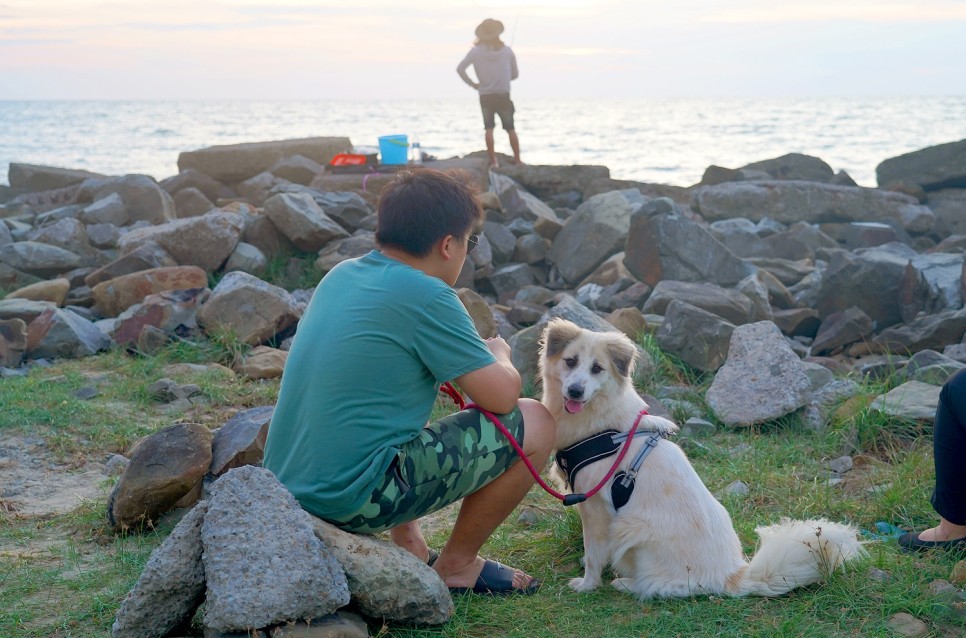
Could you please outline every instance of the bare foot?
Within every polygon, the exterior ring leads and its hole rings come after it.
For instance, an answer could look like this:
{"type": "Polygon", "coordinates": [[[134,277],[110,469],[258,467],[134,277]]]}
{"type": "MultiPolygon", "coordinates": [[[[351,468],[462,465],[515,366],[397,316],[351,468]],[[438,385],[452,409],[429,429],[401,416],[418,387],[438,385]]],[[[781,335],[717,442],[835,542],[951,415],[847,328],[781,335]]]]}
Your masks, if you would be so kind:
{"type": "MultiPolygon", "coordinates": [[[[471,588],[475,585],[486,562],[482,557],[477,556],[476,559],[460,567],[450,567],[444,560],[442,553],[440,557],[433,566],[443,580],[447,587],[471,588]]],[[[513,587],[519,589],[525,589],[531,585],[533,577],[520,570],[513,569],[514,574],[512,580],[513,587]]]]}
{"type": "Polygon", "coordinates": [[[489,167],[492,168],[499,168],[499,161],[495,158],[494,158],[490,160],[489,167]]]}

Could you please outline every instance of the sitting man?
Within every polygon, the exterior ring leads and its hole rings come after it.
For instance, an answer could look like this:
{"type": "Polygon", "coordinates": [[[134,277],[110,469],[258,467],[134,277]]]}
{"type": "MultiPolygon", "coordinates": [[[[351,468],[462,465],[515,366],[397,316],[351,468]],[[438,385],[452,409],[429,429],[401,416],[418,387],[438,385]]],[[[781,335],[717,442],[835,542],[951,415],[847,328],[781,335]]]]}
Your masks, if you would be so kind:
{"type": "Polygon", "coordinates": [[[537,400],[519,398],[521,378],[511,362],[509,345],[500,337],[483,340],[452,287],[479,238],[473,234],[481,225],[484,213],[470,186],[455,177],[428,168],[400,171],[380,197],[376,235],[380,250],[340,263],[321,280],[302,319],[290,351],[266,445],[264,462],[307,511],[348,531],[365,534],[388,530],[394,542],[431,564],[452,591],[498,594],[535,592],[540,583],[526,573],[477,556],[481,546],[521,501],[535,481],[506,438],[476,409],[468,409],[428,423],[441,383],[452,379],[479,407],[497,414],[536,467],[544,466],[555,441],[555,422],[549,413],[537,400]],[[438,555],[428,548],[418,518],[463,499],[450,537],[438,555]]]}

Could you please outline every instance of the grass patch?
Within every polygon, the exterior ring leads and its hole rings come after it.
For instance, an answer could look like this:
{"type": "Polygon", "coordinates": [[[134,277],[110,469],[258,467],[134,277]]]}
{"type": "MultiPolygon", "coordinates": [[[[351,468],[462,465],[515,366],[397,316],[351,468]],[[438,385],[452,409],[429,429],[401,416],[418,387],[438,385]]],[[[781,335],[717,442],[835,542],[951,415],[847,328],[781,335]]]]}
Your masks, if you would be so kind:
{"type": "MultiPolygon", "coordinates": [[[[606,587],[589,594],[574,594],[566,583],[581,574],[582,540],[578,515],[535,487],[514,516],[496,531],[481,553],[525,569],[545,581],[536,597],[497,599],[468,596],[456,598],[456,617],[443,627],[423,628],[371,625],[373,636],[413,638],[567,637],[593,633],[596,638],[636,636],[755,637],[892,637],[887,621],[894,613],[907,612],[927,623],[932,636],[964,635],[966,626],[929,592],[929,582],[947,577],[960,557],[942,553],[900,555],[894,541],[871,541],[867,559],[821,585],[801,589],[779,599],[702,597],[684,600],[640,601],[606,587]]],[[[701,439],[677,438],[710,490],[717,495],[738,479],[750,487],[748,496],[722,496],[747,553],[756,547],[755,527],[776,522],[781,517],[825,517],[852,523],[871,533],[879,520],[908,529],[920,529],[936,522],[928,499],[934,482],[929,432],[887,419],[868,409],[865,395],[889,388],[891,379],[863,389],[862,401],[836,413],[824,431],[807,430],[795,417],[753,428],[719,430],[701,439]],[[857,466],[837,485],[830,484],[826,462],[843,454],[853,454],[857,466]]],[[[118,350],[87,359],[58,363],[0,383],[0,436],[46,436],[61,457],[91,456],[108,451],[124,452],[138,437],[185,418],[217,428],[237,410],[275,402],[279,383],[243,381],[214,370],[171,365],[206,363],[218,352],[233,352],[231,340],[226,343],[174,343],[152,357],[131,356],[118,350]],[[146,388],[163,376],[202,387],[203,403],[173,414],[153,400],[146,388]],[[93,398],[80,399],[77,392],[91,386],[98,391],[93,398]]],[[[143,535],[115,536],[106,529],[103,499],[85,504],[70,514],[43,519],[21,518],[0,509],[0,637],[107,637],[122,598],[135,583],[152,550],[170,533],[171,523],[143,535]]],[[[662,354],[645,337],[644,345],[658,366],[640,390],[650,393],[658,386],[676,387],[698,406],[711,379],[662,354]]],[[[439,416],[455,409],[449,398],[440,397],[433,415],[439,416]]],[[[447,533],[441,525],[429,534],[430,545],[440,547],[447,533]]]]}

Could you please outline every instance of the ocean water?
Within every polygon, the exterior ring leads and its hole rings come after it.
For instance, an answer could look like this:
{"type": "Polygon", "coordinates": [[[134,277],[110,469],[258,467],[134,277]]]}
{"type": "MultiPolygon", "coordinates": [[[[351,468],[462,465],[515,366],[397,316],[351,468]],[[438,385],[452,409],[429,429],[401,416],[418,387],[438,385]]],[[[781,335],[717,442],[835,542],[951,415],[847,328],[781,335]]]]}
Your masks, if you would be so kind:
{"type": "MultiPolygon", "coordinates": [[[[758,98],[605,100],[601,99],[516,99],[516,122],[524,161],[531,164],[594,164],[607,166],[614,178],[687,186],[698,182],[709,164],[734,168],[794,151],[820,157],[837,170],[846,170],[861,186],[876,186],[875,167],[884,159],[929,146],[966,138],[966,96],[943,97],[763,99],[758,98]]],[[[484,148],[481,116],[475,98],[453,100],[352,101],[0,101],[0,183],[6,183],[10,161],[88,170],[106,174],[146,173],[159,180],[177,173],[178,153],[214,145],[322,136],[346,136],[358,147],[377,148],[380,135],[405,134],[420,141],[424,151],[441,158],[459,156],[484,148]]],[[[496,130],[497,151],[510,153],[505,133],[496,130]]]]}

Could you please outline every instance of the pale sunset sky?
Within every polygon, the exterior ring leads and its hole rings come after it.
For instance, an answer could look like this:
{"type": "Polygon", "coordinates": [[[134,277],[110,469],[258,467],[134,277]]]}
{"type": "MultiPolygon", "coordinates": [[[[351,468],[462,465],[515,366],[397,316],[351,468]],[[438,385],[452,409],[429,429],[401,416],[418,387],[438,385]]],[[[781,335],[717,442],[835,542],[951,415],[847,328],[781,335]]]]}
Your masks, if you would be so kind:
{"type": "Polygon", "coordinates": [[[476,2],[468,0],[279,0],[0,0],[0,99],[374,99],[463,97],[468,90],[454,70],[472,43],[474,27],[485,17],[498,18],[507,26],[503,38],[516,52],[522,76],[513,86],[514,97],[642,97],[963,95],[966,87],[966,0],[569,0],[476,2]]]}

